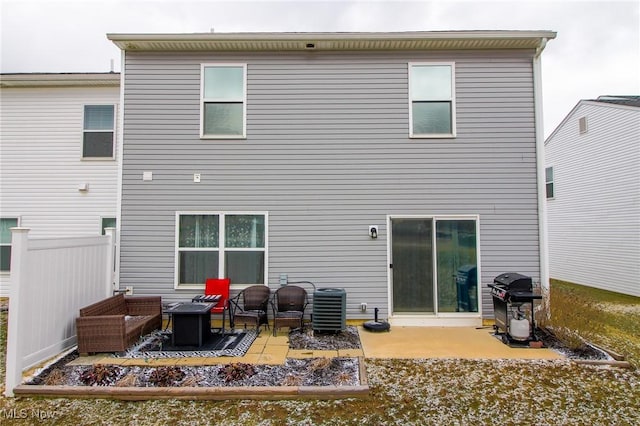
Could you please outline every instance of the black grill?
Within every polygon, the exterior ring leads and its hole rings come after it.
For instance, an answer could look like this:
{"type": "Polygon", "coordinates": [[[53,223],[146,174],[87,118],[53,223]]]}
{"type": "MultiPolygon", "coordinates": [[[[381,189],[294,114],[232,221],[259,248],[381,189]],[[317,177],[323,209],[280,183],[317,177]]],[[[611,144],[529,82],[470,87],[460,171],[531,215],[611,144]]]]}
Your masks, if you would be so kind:
{"type": "Polygon", "coordinates": [[[504,342],[509,343],[513,341],[526,341],[537,340],[535,336],[534,301],[543,298],[538,294],[534,293],[533,288],[533,282],[531,277],[512,272],[501,274],[494,278],[494,283],[487,285],[490,287],[493,300],[496,333],[501,335],[504,342]],[[512,328],[512,320],[516,320],[516,324],[521,324],[525,318],[529,322],[528,333],[526,337],[520,329],[516,334],[512,328]],[[530,309],[523,310],[525,304],[530,305],[530,309]]]}

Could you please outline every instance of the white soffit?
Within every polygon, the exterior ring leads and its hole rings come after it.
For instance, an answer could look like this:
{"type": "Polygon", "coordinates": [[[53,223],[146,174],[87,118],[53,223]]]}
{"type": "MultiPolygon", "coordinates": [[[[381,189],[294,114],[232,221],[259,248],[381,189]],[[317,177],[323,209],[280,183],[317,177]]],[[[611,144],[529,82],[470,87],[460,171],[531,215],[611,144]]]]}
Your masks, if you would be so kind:
{"type": "Polygon", "coordinates": [[[355,50],[449,50],[472,49],[534,49],[543,48],[547,40],[555,38],[556,33],[551,31],[444,31],[440,32],[360,33],[205,33],[183,34],[108,34],[107,37],[122,50],[131,51],[297,51],[322,50],[344,51],[355,50]]]}

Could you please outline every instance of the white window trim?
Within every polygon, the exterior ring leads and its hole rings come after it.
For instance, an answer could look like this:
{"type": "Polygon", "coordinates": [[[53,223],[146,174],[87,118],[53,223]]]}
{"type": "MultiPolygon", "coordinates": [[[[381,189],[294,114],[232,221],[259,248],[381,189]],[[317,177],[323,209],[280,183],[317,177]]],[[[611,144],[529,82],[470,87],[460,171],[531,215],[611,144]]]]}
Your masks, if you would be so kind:
{"type": "MultiPolygon", "coordinates": [[[[175,220],[174,272],[174,289],[202,290],[205,284],[179,284],[179,251],[214,251],[218,252],[222,251],[264,251],[264,282],[259,284],[268,285],[268,262],[269,256],[268,252],[269,242],[269,217],[268,212],[264,211],[176,211],[175,220]],[[265,223],[264,248],[227,248],[223,246],[224,242],[225,232],[224,226],[225,222],[224,218],[229,215],[262,215],[265,219],[265,223]],[[219,226],[219,243],[217,248],[184,248],[180,249],[179,245],[180,215],[218,215],[220,219],[219,226]]],[[[224,278],[224,256],[219,256],[218,263],[219,278],[224,278]]],[[[236,289],[241,289],[256,284],[234,284],[232,281],[231,288],[236,289]]]]}
{"type": "Polygon", "coordinates": [[[113,103],[87,103],[82,105],[82,128],[80,142],[80,157],[81,161],[111,161],[115,160],[116,147],[118,123],[117,124],[118,116],[118,105],[113,103]],[[84,134],[88,132],[103,132],[107,130],[84,130],[85,123],[84,119],[85,109],[86,106],[111,106],[114,108],[113,123],[113,129],[111,130],[113,134],[112,147],[112,153],[110,157],[84,157],[84,134]]]}
{"type": "Polygon", "coordinates": [[[455,79],[456,77],[455,62],[408,62],[408,95],[409,117],[409,137],[417,139],[452,138],[455,138],[457,134],[456,119],[456,102],[455,79]],[[413,66],[451,66],[451,99],[446,99],[447,101],[451,101],[451,133],[437,134],[413,134],[413,100],[411,94],[411,71],[413,66]]]}
{"type": "MultiPolygon", "coordinates": [[[[21,227],[21,217],[18,215],[4,215],[0,217],[0,219],[16,219],[16,227],[21,227]]],[[[0,271],[0,275],[2,276],[6,276],[10,275],[10,270],[6,270],[8,271],[0,271]]],[[[6,244],[6,245],[11,246],[11,242],[10,244],[6,244]]]]}
{"type": "MultiPolygon", "coordinates": [[[[403,215],[387,215],[386,224],[388,232],[387,241],[387,265],[392,264],[392,249],[391,226],[392,219],[432,219],[434,223],[432,234],[433,241],[435,241],[436,231],[435,222],[445,220],[475,220],[476,229],[477,282],[478,280],[477,290],[478,312],[437,312],[437,297],[434,297],[434,308],[437,314],[398,314],[393,311],[393,271],[390,267],[386,269],[388,274],[387,281],[388,303],[387,308],[391,318],[400,319],[409,319],[408,325],[412,320],[416,320],[415,325],[424,325],[433,324],[435,319],[481,319],[483,314],[482,303],[482,288],[481,281],[482,273],[481,268],[482,262],[481,249],[480,218],[480,214],[449,215],[445,214],[441,215],[428,214],[424,215],[403,215]]],[[[432,261],[433,263],[432,270],[434,286],[434,295],[437,295],[437,256],[434,255],[432,261]]]]}
{"type": "Polygon", "coordinates": [[[200,139],[246,139],[247,109],[247,63],[202,63],[200,73],[200,139]],[[217,99],[205,99],[204,94],[204,78],[205,74],[204,70],[208,67],[243,67],[243,99],[241,100],[243,105],[243,126],[241,135],[205,135],[204,130],[204,106],[205,102],[217,102],[217,99]]]}
{"type": "Polygon", "coordinates": [[[116,230],[118,222],[115,214],[113,215],[104,215],[99,217],[99,234],[102,235],[103,227],[102,228],[103,220],[106,219],[115,219],[116,223],[116,230]]]}

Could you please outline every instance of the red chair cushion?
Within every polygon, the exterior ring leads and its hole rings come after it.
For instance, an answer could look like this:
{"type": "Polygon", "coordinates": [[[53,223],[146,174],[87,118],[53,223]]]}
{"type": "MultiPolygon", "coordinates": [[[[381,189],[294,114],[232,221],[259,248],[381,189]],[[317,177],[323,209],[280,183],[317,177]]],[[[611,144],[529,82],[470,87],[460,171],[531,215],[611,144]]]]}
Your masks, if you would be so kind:
{"type": "Polygon", "coordinates": [[[212,308],[211,313],[222,313],[226,307],[228,303],[229,294],[230,288],[230,278],[208,278],[205,282],[205,295],[209,295],[218,294],[222,296],[216,305],[212,308]]]}

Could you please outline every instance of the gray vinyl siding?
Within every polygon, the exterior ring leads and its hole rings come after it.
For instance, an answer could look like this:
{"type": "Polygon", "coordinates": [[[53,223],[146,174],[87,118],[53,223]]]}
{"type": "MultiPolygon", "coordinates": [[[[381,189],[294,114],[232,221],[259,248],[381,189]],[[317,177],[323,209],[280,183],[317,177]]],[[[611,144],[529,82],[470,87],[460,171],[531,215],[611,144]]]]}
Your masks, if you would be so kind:
{"type": "Polygon", "coordinates": [[[546,164],[554,168],[554,198],[547,201],[550,277],[640,297],[640,108],[583,101],[572,111],[546,142],[545,153],[546,164]],[[587,117],[587,132],[580,135],[578,122],[581,117],[587,117]]]}
{"type": "MultiPolygon", "coordinates": [[[[349,318],[373,317],[373,307],[380,307],[382,316],[388,315],[387,215],[480,215],[482,287],[500,273],[514,270],[540,279],[532,63],[532,51],[435,52],[236,54],[190,53],[125,53],[125,101],[121,249],[121,286],[134,285],[137,293],[157,293],[169,298],[184,298],[196,293],[192,290],[174,290],[175,211],[269,211],[268,283],[277,287],[280,273],[287,273],[290,281],[311,280],[319,287],[345,287],[349,318]],[[455,61],[456,73],[457,139],[409,139],[408,62],[455,61]],[[213,62],[247,63],[247,140],[199,140],[200,64],[213,62]],[[380,226],[379,239],[368,238],[368,225],[380,226]],[[142,182],[142,171],[153,171],[153,182],[142,182]],[[370,313],[360,314],[359,303],[368,303],[370,313]],[[202,173],[202,183],[193,183],[193,173],[202,173]]],[[[483,290],[483,316],[492,316],[492,300],[483,290]]]]}

